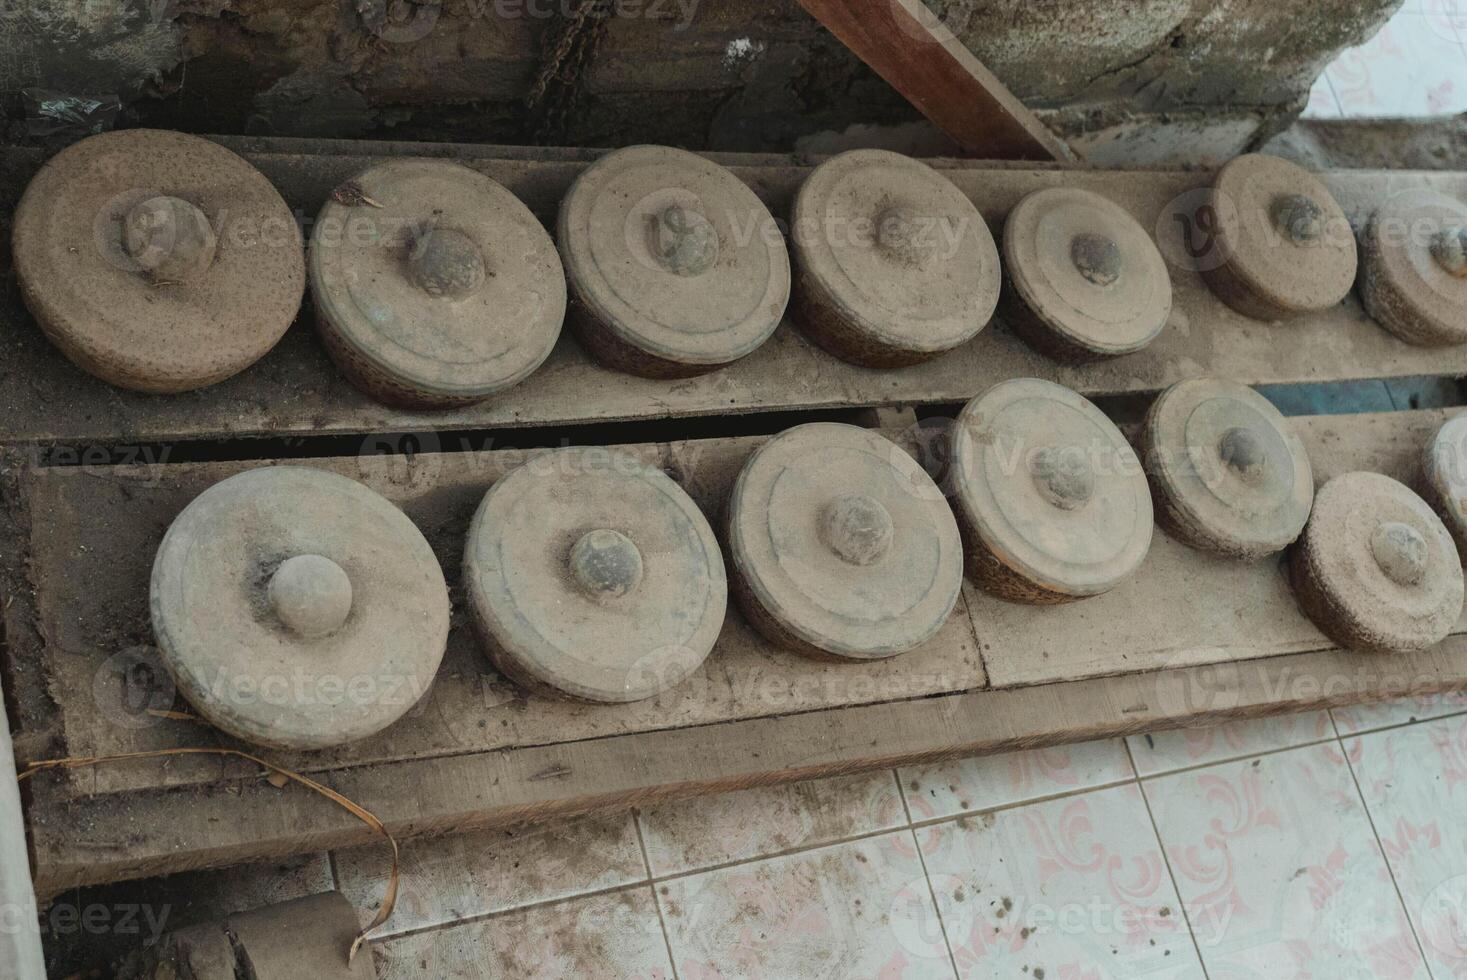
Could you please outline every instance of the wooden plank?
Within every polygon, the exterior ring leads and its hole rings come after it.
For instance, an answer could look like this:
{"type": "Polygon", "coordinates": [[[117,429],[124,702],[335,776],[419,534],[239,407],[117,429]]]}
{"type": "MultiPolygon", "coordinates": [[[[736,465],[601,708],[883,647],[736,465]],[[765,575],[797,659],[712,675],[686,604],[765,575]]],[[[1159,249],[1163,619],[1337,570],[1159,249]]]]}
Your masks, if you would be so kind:
{"type": "MultiPolygon", "coordinates": [[[[375,737],[331,752],[265,754],[296,771],[317,772],[405,759],[423,760],[517,746],[553,743],[910,698],[981,687],[985,678],[967,617],[960,610],[925,647],[890,661],[861,665],[820,662],[766,644],[732,608],[715,650],[703,667],[679,687],[647,701],[607,707],[527,694],[499,676],[480,649],[462,599],[460,565],[468,523],[488,486],[528,457],[522,450],[418,456],[411,462],[379,456],[300,461],[361,480],[399,504],[429,538],[444,569],[455,604],[446,660],[428,693],[407,718],[375,737]]],[[[174,707],[171,685],[153,646],[148,610],[148,585],[153,556],[170,521],[206,486],[256,464],[203,463],[148,466],[42,468],[24,479],[33,524],[27,553],[43,647],[16,649],[16,657],[44,666],[51,694],[60,706],[68,755],[97,756],[184,746],[236,745],[209,726],[148,716],[144,709],[174,707]]],[[[762,437],[621,447],[674,473],[716,524],[739,468],[762,437]]],[[[252,769],[241,762],[211,757],[189,757],[161,767],[149,762],[77,772],[78,792],[114,792],[204,782],[252,769]]],[[[348,678],[316,678],[305,665],[286,693],[309,705],[333,681],[346,690],[348,678]]],[[[381,696],[417,700],[418,693],[385,688],[381,696]]]]}
{"type": "Polygon", "coordinates": [[[1003,159],[1072,161],[1075,154],[1007,89],[921,0],[799,0],[802,6],[939,128],[974,155],[1003,159]]]}
{"type": "MultiPolygon", "coordinates": [[[[74,369],[47,343],[21,306],[13,275],[0,292],[0,442],[128,445],[189,439],[434,430],[427,447],[458,448],[460,431],[855,406],[916,405],[964,401],[1001,379],[1018,376],[1045,377],[1092,395],[1152,392],[1187,377],[1213,373],[1257,384],[1467,373],[1467,347],[1439,351],[1414,348],[1395,339],[1367,318],[1353,298],[1323,314],[1278,327],[1242,318],[1216,301],[1195,272],[1175,267],[1176,314],[1156,344],[1137,354],[1082,368],[1062,367],[1031,351],[998,322],[967,345],[924,366],[877,372],[842,363],[809,344],[793,323],[786,322],[760,351],[729,368],[698,379],[669,382],[634,378],[600,368],[566,335],[544,367],[528,381],[481,406],[444,413],[408,413],[379,406],[347,384],[329,362],[305,316],[270,355],[240,376],[205,391],[170,397],[145,396],[114,389],[74,369]]],[[[1157,233],[1169,253],[1178,254],[1183,229],[1171,210],[1189,208],[1209,174],[960,169],[948,173],[997,230],[1014,203],[1031,190],[1062,185],[1088,188],[1111,197],[1157,233]]],[[[284,156],[253,155],[304,221],[314,215],[332,186],[377,158],[326,154],[284,156]]],[[[482,159],[465,162],[504,183],[547,219],[583,163],[482,159]]],[[[1337,172],[1325,178],[1356,221],[1388,194],[1409,186],[1433,186],[1448,194],[1467,196],[1465,174],[1337,172]]],[[[777,213],[784,213],[806,170],[794,166],[734,168],[777,213]]],[[[34,154],[0,147],[0,209],[14,200],[39,161],[34,154]]],[[[0,246],[0,273],[9,266],[7,237],[0,246]]]]}
{"type": "MultiPolygon", "coordinates": [[[[1149,558],[1135,577],[1105,596],[1058,608],[1008,604],[969,589],[965,606],[926,648],[882,664],[832,666],[769,647],[732,611],[714,655],[690,681],[658,698],[632,705],[592,706],[527,695],[497,676],[481,653],[463,612],[458,583],[463,534],[486,487],[527,458],[523,451],[439,454],[410,461],[381,457],[314,460],[310,463],[360,479],[395,501],[424,529],[444,566],[457,609],[444,666],[427,697],[409,717],[373,739],[330,752],[273,754],[280,763],[307,773],[580,740],[928,696],[983,687],[1038,684],[1110,674],[1243,660],[1328,648],[1332,644],[1298,611],[1279,559],[1251,564],[1226,560],[1184,547],[1158,531],[1149,558]]],[[[36,617],[44,644],[19,648],[21,658],[42,665],[63,719],[67,754],[88,756],[233,743],[197,724],[139,716],[138,709],[175,706],[152,644],[147,605],[148,575],[158,542],[174,516],[207,485],[257,463],[205,463],[151,466],[41,468],[25,478],[32,528],[26,555],[36,592],[36,617]]],[[[1316,462],[1320,479],[1356,467],[1408,478],[1421,447],[1448,413],[1429,411],[1293,419],[1316,462]]],[[[715,521],[742,462],[762,438],[625,447],[673,473],[715,521]]],[[[189,757],[162,767],[148,761],[83,771],[75,776],[78,793],[109,793],[206,782],[248,771],[241,762],[189,757]]]]}
{"type": "Polygon", "coordinates": [[[5,703],[4,685],[0,685],[0,978],[45,978],[45,972],[36,899],[32,885],[25,821],[14,766],[14,755],[5,703]]]}
{"type": "MultiPolygon", "coordinates": [[[[1174,541],[1158,528],[1146,561],[1135,576],[1107,594],[1066,606],[1043,608],[1004,603],[968,587],[970,607],[992,686],[1002,687],[1262,657],[1324,648],[1331,645],[1297,607],[1282,554],[1253,565],[1205,554],[1174,541]]],[[[1421,451],[1440,424],[1459,410],[1293,418],[1289,420],[1308,450],[1318,484],[1339,473],[1360,470],[1380,472],[1410,484],[1417,479],[1421,451]]],[[[1467,634],[1466,612],[1453,631],[1467,634]]]]}
{"type": "MultiPolygon", "coordinates": [[[[498,826],[761,785],[1133,733],[1467,688],[1467,639],[1458,636],[1433,649],[1399,657],[1316,652],[1239,663],[964,694],[456,757],[426,765],[410,763],[360,768],[331,775],[329,785],[378,814],[399,837],[498,826]]],[[[74,799],[65,794],[63,775],[45,774],[35,780],[36,801],[30,812],[39,893],[46,897],[79,885],[231,864],[373,842],[373,833],[340,810],[298,789],[277,790],[256,778],[221,787],[74,799]]]]}

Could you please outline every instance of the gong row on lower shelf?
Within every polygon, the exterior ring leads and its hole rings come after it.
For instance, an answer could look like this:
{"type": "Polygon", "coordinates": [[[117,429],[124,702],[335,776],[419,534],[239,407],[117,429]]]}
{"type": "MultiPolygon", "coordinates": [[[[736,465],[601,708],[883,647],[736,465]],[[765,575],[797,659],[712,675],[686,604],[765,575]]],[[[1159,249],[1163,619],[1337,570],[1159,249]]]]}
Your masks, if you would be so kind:
{"type": "MultiPolygon", "coordinates": [[[[1073,188],[1040,189],[1018,202],[1005,221],[1001,251],[976,207],[942,173],[900,154],[874,150],[849,151],[813,169],[798,193],[790,223],[794,268],[782,230],[756,195],[731,172],[699,156],[667,147],[637,146],[610,153],[582,172],[561,204],[555,241],[513,193],[477,171],[443,160],[405,159],[378,164],[335,189],[312,228],[308,262],[291,212],[267,179],[244,160],[213,142],[175,133],[134,129],[85,139],[50,160],[29,185],[16,214],[13,252],[25,302],[45,332],[79,367],[122,387],[164,393],[200,388],[236,374],[270,351],[295,318],[309,280],[319,330],[334,361],[356,385],[383,402],[407,408],[449,408],[482,400],[521,382],[546,360],[566,322],[596,360],[626,372],[665,379],[713,372],[753,352],[771,336],[793,300],[801,329],[836,356],[870,367],[901,367],[938,356],[978,335],[1002,304],[1006,320],[1032,346],[1065,363],[1126,354],[1153,342],[1168,321],[1173,302],[1170,273],[1150,233],[1123,208],[1099,194],[1073,188]]],[[[1339,205],[1316,177],[1281,159],[1247,155],[1224,167],[1194,224],[1206,237],[1195,263],[1219,297],[1246,316],[1276,320],[1323,310],[1342,301],[1357,279],[1357,238],[1339,205]]],[[[1361,295],[1372,316],[1402,339],[1422,345],[1467,341],[1467,206],[1427,192],[1393,198],[1362,233],[1361,295]]]]}
{"type": "MultiPolygon", "coordinates": [[[[528,688],[592,702],[626,702],[652,697],[689,677],[711,652],[723,626],[730,587],[747,620],[772,643],[810,656],[853,663],[897,656],[932,640],[958,603],[963,578],[1005,600],[1043,604],[1076,601],[1109,591],[1135,572],[1149,551],[1155,517],[1179,541],[1238,560],[1255,560],[1292,545],[1291,570],[1301,608],[1342,647],[1385,652],[1421,649],[1446,637],[1463,608],[1463,574],[1456,541],[1467,541],[1466,414],[1444,425],[1427,452],[1420,484],[1431,503],[1385,475],[1357,472],[1335,477],[1316,494],[1309,461],[1287,421],[1252,388],[1213,378],[1180,382],[1156,400],[1138,441],[1147,466],[1105,415],[1074,391],[1037,379],[1017,379],[993,387],[966,406],[951,430],[946,470],[935,479],[910,454],[875,431],[833,423],[803,424],[765,442],[746,459],[725,505],[722,542],[689,495],[662,471],[627,454],[573,447],[536,455],[488,489],[469,528],[463,556],[463,588],[485,649],[502,674],[528,688]]],[[[211,486],[175,518],[155,558],[150,602],[158,646],[181,691],[214,725],[244,739],[287,748],[319,748],[364,738],[397,720],[431,684],[445,650],[451,611],[444,576],[427,541],[400,509],[357,482],[325,471],[287,466],[251,470],[211,486]],[[341,680],[341,703],[264,696],[302,673],[341,680]],[[370,691],[414,692],[414,698],[351,697],[356,678],[370,691]]]]}

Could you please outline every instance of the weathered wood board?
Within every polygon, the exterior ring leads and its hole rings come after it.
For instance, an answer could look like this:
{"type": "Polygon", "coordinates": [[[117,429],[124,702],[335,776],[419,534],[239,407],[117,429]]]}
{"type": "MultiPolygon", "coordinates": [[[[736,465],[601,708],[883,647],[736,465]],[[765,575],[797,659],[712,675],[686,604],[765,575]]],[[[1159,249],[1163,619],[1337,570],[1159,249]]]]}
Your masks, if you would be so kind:
{"type": "MultiPolygon", "coordinates": [[[[458,586],[463,537],[478,500],[493,481],[527,459],[524,451],[422,455],[411,461],[377,456],[309,461],[364,481],[400,504],[425,532],[444,566],[456,606],[448,654],[432,689],[410,716],[377,737],[341,749],[317,753],[267,753],[300,772],[340,772],[349,768],[593,739],[939,695],[956,691],[1069,681],[1091,676],[1227,662],[1322,649],[1332,646],[1297,609],[1277,559],[1251,564],[1229,561],[1183,547],[1157,531],[1152,554],[1136,577],[1106,596],[1058,608],[1007,604],[972,590],[938,637],[919,651],[878,664],[826,664],[774,648],[755,635],[733,609],[714,655],[689,682],[651,701],[608,708],[524,694],[496,674],[476,644],[458,586]]],[[[143,466],[39,468],[24,477],[31,527],[27,558],[42,646],[13,652],[42,664],[61,714],[67,755],[95,756],[177,747],[236,744],[203,724],[150,717],[144,709],[189,709],[174,696],[153,650],[146,603],[153,552],[172,518],[203,488],[252,464],[204,463],[143,466]]],[[[1323,479],[1344,469],[1371,468],[1407,478],[1420,447],[1448,413],[1432,411],[1294,419],[1323,479]]],[[[762,439],[748,438],[625,447],[673,473],[715,522],[742,461],[762,439]]],[[[251,771],[235,760],[199,757],[112,765],[75,774],[78,793],[110,793],[198,783],[251,771]]],[[[320,680],[305,673],[288,697],[319,697],[320,680]]],[[[416,698],[418,692],[386,691],[387,696],[416,698]]]]}
{"type": "MultiPolygon", "coordinates": [[[[969,605],[993,687],[1055,682],[1116,673],[1249,659],[1324,648],[1332,645],[1297,609],[1282,554],[1252,565],[1203,553],[1176,542],[1157,528],[1149,554],[1136,576],[1105,595],[1049,609],[1003,603],[969,587],[969,605]]],[[[1336,474],[1357,470],[1380,472],[1411,485],[1417,477],[1422,449],[1451,411],[1428,411],[1290,419],[1310,455],[1317,486],[1336,474]]],[[[1466,613],[1453,632],[1467,632],[1466,613]]]]}
{"type": "MultiPolygon", "coordinates": [[[[898,659],[864,666],[819,662],[765,643],[732,607],[713,655],[688,681],[652,700],[622,705],[593,705],[525,693],[498,675],[478,645],[460,589],[460,566],[468,523],[489,485],[527,459],[524,451],[420,455],[411,463],[380,456],[300,461],[361,480],[399,504],[428,537],[443,567],[455,602],[448,651],[433,686],[408,716],[378,736],[338,750],[309,753],[266,752],[270,758],[298,771],[317,772],[388,761],[446,756],[910,698],[980,688],[985,680],[967,616],[959,610],[932,642],[898,659]]],[[[24,482],[32,520],[29,561],[44,649],[36,651],[60,710],[68,755],[98,756],[182,746],[243,745],[200,723],[162,719],[146,714],[147,709],[191,709],[177,701],[153,645],[148,613],[148,582],[154,553],[170,522],[200,491],[247,465],[218,463],[96,468],[86,466],[36,469],[24,482]]],[[[764,439],[744,438],[622,448],[675,473],[714,522],[746,457],[764,439]]],[[[254,769],[239,760],[194,756],[160,766],[155,762],[128,763],[81,771],[75,775],[80,792],[111,792],[206,781],[254,769]]],[[[286,678],[274,695],[305,703],[377,678],[320,678],[303,665],[299,678],[286,678]]],[[[383,682],[378,694],[412,703],[422,694],[383,682]]]]}
{"type": "MultiPolygon", "coordinates": [[[[1467,373],[1467,348],[1437,351],[1408,347],[1370,321],[1353,298],[1323,314],[1281,327],[1247,320],[1217,302],[1193,270],[1173,267],[1177,314],[1161,338],[1141,353],[1084,368],[1064,368],[1029,350],[997,322],[972,342],[924,366],[879,372],[848,365],[813,347],[788,320],[762,349],[731,367],[701,378],[671,382],[634,378],[596,366],[567,334],[533,378],[483,405],[444,413],[409,413],[380,406],[352,388],[331,366],[305,313],[273,352],[238,377],[200,392],[164,398],[115,390],[72,367],[45,341],[20,302],[5,238],[0,257],[5,286],[0,295],[0,442],[109,445],[271,435],[355,434],[433,429],[448,443],[454,431],[837,407],[946,403],[966,400],[997,381],[1021,375],[1049,378],[1091,395],[1155,391],[1185,377],[1212,373],[1260,384],[1467,373]]],[[[1191,208],[1211,175],[1198,173],[1070,171],[953,167],[944,171],[974,200],[995,232],[1014,203],[1030,190],[1061,184],[1088,188],[1110,196],[1156,232],[1167,254],[1181,255],[1183,225],[1170,210],[1191,208]]],[[[306,228],[333,186],[381,157],[360,155],[255,153],[248,156],[278,185],[306,228]]],[[[473,156],[462,161],[504,183],[547,221],[585,161],[508,159],[473,156]]],[[[1357,172],[1329,173],[1326,180],[1356,221],[1399,189],[1429,184],[1456,195],[1467,195],[1467,174],[1357,172]]],[[[808,169],[796,166],[737,165],[733,169],[781,216],[808,169]]],[[[34,151],[0,147],[0,213],[8,212],[41,160],[34,151]]]]}
{"type": "MultiPolygon", "coordinates": [[[[1467,687],[1467,639],[1455,636],[1432,650],[1394,658],[1335,652],[1314,652],[1253,661],[961,694],[453,757],[426,764],[411,762],[351,769],[329,777],[330,786],[376,813],[398,837],[513,824],[704,793],[1068,742],[1454,689],[1467,687]]],[[[76,886],[375,842],[374,833],[339,808],[295,786],[280,791],[257,778],[209,788],[78,798],[68,794],[64,775],[45,774],[34,780],[31,825],[38,890],[45,897],[76,886]]]]}

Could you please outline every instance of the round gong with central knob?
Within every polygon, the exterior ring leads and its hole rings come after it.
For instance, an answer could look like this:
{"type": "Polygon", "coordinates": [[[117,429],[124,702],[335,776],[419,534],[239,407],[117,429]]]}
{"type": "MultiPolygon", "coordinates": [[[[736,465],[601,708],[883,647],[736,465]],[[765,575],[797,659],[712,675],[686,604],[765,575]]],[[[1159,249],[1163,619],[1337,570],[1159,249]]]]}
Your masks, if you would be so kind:
{"type": "Polygon", "coordinates": [[[978,586],[1006,600],[1035,603],[1061,603],[1105,593],[1135,572],[1149,551],[1153,522],[1152,502],[1141,462],[1114,424],[1093,404],[1068,388],[1038,379],[1014,379],[988,389],[963,408],[950,434],[949,475],[955,492],[953,506],[963,535],[968,575],[978,586]]]}
{"type": "Polygon", "coordinates": [[[202,716],[222,730],[244,740],[285,749],[319,749],[359,740],[386,728],[413,707],[429,688],[445,653],[449,620],[448,590],[432,548],[409,519],[394,504],[350,478],[313,468],[282,466],[250,470],[220,482],[195,498],[172,523],[157,553],[151,579],[152,622],[162,658],[181,691],[202,716]]]}
{"type": "Polygon", "coordinates": [[[1158,521],[1174,538],[1201,549],[1250,561],[1278,551],[1295,541],[1307,521],[1314,496],[1312,468],[1302,444],[1277,409],[1254,389],[1224,379],[1204,378],[1180,382],[1163,393],[1152,406],[1142,427],[1140,441],[1154,496],[1158,521]]]}
{"type": "Polygon", "coordinates": [[[1404,485],[1377,473],[1353,472],[1330,479],[1318,493],[1309,522],[1291,554],[1291,577],[1302,609],[1327,636],[1345,648],[1376,652],[1403,652],[1430,647],[1446,637],[1461,615],[1464,593],[1463,573],[1455,544],[1445,526],[1428,504],[1404,485]]]}
{"type": "Polygon", "coordinates": [[[1458,548],[1459,556],[1467,558],[1467,415],[1459,415],[1440,426],[1423,453],[1420,493],[1442,519],[1458,548]]]}
{"type": "Polygon", "coordinates": [[[1198,232],[1210,236],[1199,270],[1213,292],[1234,310],[1254,319],[1276,321],[1325,310],[1339,304],[1352,289],[1357,271],[1357,243],[1347,217],[1323,182],[1296,164],[1271,156],[1251,154],[1236,158],[1221,169],[1211,188],[1208,221],[1198,232]]]}
{"type": "Polygon", "coordinates": [[[934,635],[953,610],[961,588],[963,561],[958,529],[941,491],[909,454],[874,431],[842,424],[814,423],[796,427],[773,438],[750,456],[736,481],[728,506],[728,536],[736,595],[750,622],[774,643],[806,653],[861,660],[890,657],[922,645],[934,635]]]}
{"type": "Polygon", "coordinates": [[[723,167],[695,154],[664,146],[633,146],[607,154],[578,176],[560,207],[557,237],[571,291],[570,325],[587,350],[602,363],[626,372],[654,378],[690,377],[716,370],[753,352],[771,336],[784,314],[790,291],[790,267],[785,241],[772,216],[750,188],[723,167]]]}
{"type": "Polygon", "coordinates": [[[524,686],[592,702],[628,702],[648,698],[683,681],[703,663],[719,635],[726,611],[727,585],[721,552],[706,518],[687,494],[667,475],[629,455],[599,448],[573,447],[540,454],[498,482],[486,494],[472,522],[464,557],[465,587],[489,655],[499,671],[524,686]]]}
{"type": "Polygon", "coordinates": [[[1446,346],[1467,343],[1467,204],[1433,191],[1415,191],[1391,199],[1372,216],[1361,239],[1363,255],[1359,290],[1367,312],[1386,329],[1406,342],[1423,346],[1446,346]]]}
{"type": "Polygon", "coordinates": [[[299,231],[292,212],[267,178],[240,157],[209,139],[139,128],[91,137],[62,150],[35,174],[16,209],[13,231],[13,257],[23,300],[48,338],[80,368],[117,386],[152,393],[175,393],[212,385],[244,370],[274,347],[299,311],[305,279],[299,231]]]}
{"type": "Polygon", "coordinates": [[[840,358],[869,367],[893,367],[926,361],[973,338],[989,323],[998,300],[1001,280],[997,247],[981,213],[951,181],[929,166],[891,151],[864,149],[841,154],[815,168],[801,187],[793,209],[792,230],[797,268],[795,298],[799,323],[808,336],[840,358]]]}
{"type": "Polygon", "coordinates": [[[566,310],[566,291],[560,259],[548,232],[517,197],[490,178],[454,162],[410,159],[382,163],[356,176],[324,205],[312,234],[309,269],[318,327],[334,361],[354,384],[383,402],[407,408],[448,408],[483,400],[524,380],[546,360],[559,337],[566,310]]]}
{"type": "Polygon", "coordinates": [[[1145,229],[1123,208],[1099,194],[1075,188],[1049,188],[1029,194],[1010,213],[1004,228],[1004,269],[1007,282],[1002,309],[1003,318],[1027,344],[1066,364],[1132,353],[1153,342],[1163,329],[1172,310],[1172,290],[1168,271],[1161,254],[1145,229]]]}

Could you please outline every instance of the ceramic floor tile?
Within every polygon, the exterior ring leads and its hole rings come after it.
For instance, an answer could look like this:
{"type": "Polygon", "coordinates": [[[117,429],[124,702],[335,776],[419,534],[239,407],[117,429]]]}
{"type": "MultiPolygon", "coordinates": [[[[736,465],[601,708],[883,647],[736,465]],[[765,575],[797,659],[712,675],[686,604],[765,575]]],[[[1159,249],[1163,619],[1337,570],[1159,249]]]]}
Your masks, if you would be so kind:
{"type": "Polygon", "coordinates": [[[1266,977],[1276,980],[1330,979],[1427,980],[1428,975],[1340,744],[1329,743],[1157,778],[1143,784],[1202,958],[1211,978],[1266,977]]]}
{"type": "Polygon", "coordinates": [[[644,810],[638,813],[650,866],[655,875],[664,875],[763,856],[905,825],[905,816],[891,770],[757,789],[686,800],[644,810]]]}
{"type": "MultiPolygon", "coordinates": [[[[374,936],[386,937],[472,917],[646,880],[645,866],[630,813],[545,823],[508,831],[483,831],[403,844],[399,896],[394,915],[374,936]]],[[[380,847],[368,846],[335,852],[339,888],[361,909],[377,909],[389,868],[380,847]]]]}
{"type": "Polygon", "coordinates": [[[989,809],[1124,781],[1135,777],[1121,740],[1113,739],[953,761],[929,766],[900,769],[898,776],[914,821],[989,809]]]}
{"type": "Polygon", "coordinates": [[[1427,695],[1334,709],[1332,713],[1339,732],[1343,736],[1467,712],[1467,691],[1449,694],[1427,695]]]}
{"type": "Polygon", "coordinates": [[[952,976],[952,967],[910,830],[903,831],[670,880],[655,886],[680,980],[732,980],[736,978],[800,978],[806,980],[908,979],[952,976]]]}
{"type": "Polygon", "coordinates": [[[372,949],[381,980],[500,980],[504,978],[573,978],[589,980],[669,980],[672,976],[665,943],[649,886],[587,897],[374,943],[372,949]]]}
{"type": "Polygon", "coordinates": [[[1364,44],[1343,52],[1325,71],[1342,111],[1347,116],[1417,117],[1449,115],[1467,109],[1467,53],[1449,21],[1424,14],[1405,12],[1394,17],[1377,35],[1364,44]]]}
{"type": "Polygon", "coordinates": [[[1467,715],[1379,732],[1346,740],[1347,752],[1401,894],[1430,967],[1437,978],[1467,977],[1467,824],[1467,715]]]}
{"type": "Polygon", "coordinates": [[[1143,777],[1183,768],[1195,767],[1287,748],[1334,737],[1335,733],[1327,712],[1320,711],[1233,722],[1206,728],[1164,731],[1127,738],[1137,772],[1143,777]]]}
{"type": "Polygon", "coordinates": [[[973,817],[967,817],[919,829],[917,835],[959,973],[966,978],[1024,978],[1201,977],[1201,970],[1139,788],[1134,783],[973,817]]]}

